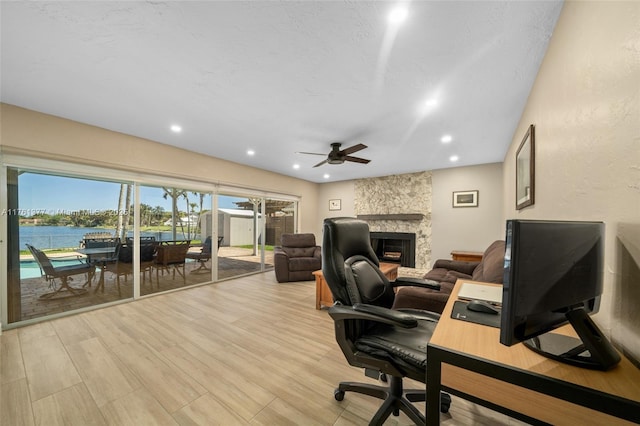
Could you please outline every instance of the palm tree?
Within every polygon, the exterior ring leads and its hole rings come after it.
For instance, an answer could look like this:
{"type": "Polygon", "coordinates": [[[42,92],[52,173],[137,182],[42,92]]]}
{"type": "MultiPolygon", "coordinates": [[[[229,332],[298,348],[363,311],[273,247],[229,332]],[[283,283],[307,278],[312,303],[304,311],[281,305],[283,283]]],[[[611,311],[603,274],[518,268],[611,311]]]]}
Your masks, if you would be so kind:
{"type": "Polygon", "coordinates": [[[201,216],[203,212],[204,198],[209,194],[205,193],[197,192],[193,192],[193,194],[199,197],[199,214],[196,227],[196,233],[202,233],[201,216]]]}
{"type": "Polygon", "coordinates": [[[163,198],[166,199],[171,198],[172,208],[172,239],[176,240],[177,229],[176,228],[176,220],[179,220],[179,213],[177,203],[178,198],[184,195],[187,191],[174,188],[167,188],[163,187],[163,198]]]}
{"type": "Polygon", "coordinates": [[[126,237],[127,229],[129,221],[131,204],[132,186],[129,184],[121,184],[120,193],[118,203],[118,219],[116,227],[116,237],[123,239],[126,237]]]}
{"type": "Polygon", "coordinates": [[[140,221],[142,226],[149,226],[151,222],[152,216],[152,207],[146,204],[141,203],[140,206],[140,221]]]}

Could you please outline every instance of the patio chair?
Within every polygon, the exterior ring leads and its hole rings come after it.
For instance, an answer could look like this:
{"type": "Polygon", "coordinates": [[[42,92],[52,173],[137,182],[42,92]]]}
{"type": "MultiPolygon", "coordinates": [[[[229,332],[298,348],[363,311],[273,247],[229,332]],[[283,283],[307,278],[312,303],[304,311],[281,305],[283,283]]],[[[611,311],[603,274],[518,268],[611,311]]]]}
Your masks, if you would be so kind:
{"type": "Polygon", "coordinates": [[[211,258],[212,252],[212,239],[209,235],[205,240],[200,251],[198,252],[187,252],[186,258],[196,260],[199,262],[199,267],[191,271],[191,273],[198,273],[203,272],[210,271],[206,264],[211,258]]]}
{"type": "Polygon", "coordinates": [[[161,241],[157,243],[156,250],[156,255],[154,263],[154,267],[156,268],[156,277],[158,288],[160,283],[159,278],[159,272],[162,271],[163,275],[165,271],[170,272],[171,270],[173,279],[175,280],[176,270],[181,277],[186,285],[185,266],[186,255],[190,245],[190,240],[176,241],[161,241]]]}
{"type": "Polygon", "coordinates": [[[54,267],[50,259],[45,253],[31,245],[27,244],[27,247],[38,264],[45,279],[52,282],[56,279],[60,279],[61,284],[55,291],[38,296],[41,299],[50,299],[64,291],[68,292],[71,295],[80,295],[86,293],[87,289],[71,287],[68,281],[72,279],[71,276],[87,273],[87,280],[84,286],[89,284],[95,273],[95,266],[91,264],[83,263],[59,267],[54,267]]]}
{"type": "MultiPolygon", "coordinates": [[[[120,295],[120,278],[123,277],[126,283],[129,275],[133,274],[133,239],[127,238],[126,243],[120,245],[116,261],[106,265],[106,269],[115,275],[118,292],[120,295]]],[[[152,271],[153,259],[155,251],[155,240],[141,239],[140,248],[140,271],[143,283],[146,281],[146,274],[148,273],[150,282],[152,279],[152,271]]]]}

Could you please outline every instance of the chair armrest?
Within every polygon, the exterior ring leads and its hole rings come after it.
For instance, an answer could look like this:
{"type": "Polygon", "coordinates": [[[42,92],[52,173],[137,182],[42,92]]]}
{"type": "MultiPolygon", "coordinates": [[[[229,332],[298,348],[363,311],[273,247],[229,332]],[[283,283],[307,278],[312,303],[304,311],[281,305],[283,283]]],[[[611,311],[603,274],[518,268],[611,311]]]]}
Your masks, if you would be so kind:
{"type": "Polygon", "coordinates": [[[441,285],[436,281],[427,279],[410,277],[398,277],[395,281],[391,283],[393,287],[410,286],[425,288],[436,290],[441,290],[441,285]]]}
{"type": "Polygon", "coordinates": [[[355,304],[351,306],[335,305],[329,308],[329,315],[335,320],[344,320],[353,319],[374,321],[406,328],[412,328],[417,327],[417,321],[415,317],[406,313],[377,306],[365,304],[355,304]]]}
{"type": "Polygon", "coordinates": [[[283,250],[281,246],[277,246],[275,247],[274,248],[274,256],[284,256],[285,258],[289,258],[289,255],[283,250]]]}

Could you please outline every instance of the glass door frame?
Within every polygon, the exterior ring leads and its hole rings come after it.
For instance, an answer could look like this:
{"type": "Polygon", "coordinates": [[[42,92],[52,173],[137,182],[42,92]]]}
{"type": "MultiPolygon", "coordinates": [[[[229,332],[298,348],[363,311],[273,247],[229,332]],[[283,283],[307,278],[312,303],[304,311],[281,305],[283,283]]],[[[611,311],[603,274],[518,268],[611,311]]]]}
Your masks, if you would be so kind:
{"type": "MultiPolygon", "coordinates": [[[[0,225],[6,232],[8,224],[7,208],[8,208],[7,172],[10,167],[45,174],[49,174],[83,179],[104,180],[116,182],[129,182],[133,184],[134,198],[133,233],[135,241],[140,235],[141,212],[140,207],[140,185],[183,187],[211,194],[212,228],[214,245],[217,240],[218,196],[231,194],[241,197],[259,198],[261,203],[259,227],[255,229],[256,234],[265,236],[261,241],[260,268],[259,272],[267,271],[265,261],[266,234],[266,200],[270,199],[294,202],[294,232],[297,232],[300,196],[247,188],[240,186],[224,185],[214,182],[196,179],[176,178],[149,173],[145,174],[133,171],[127,171],[83,164],[0,152],[0,209],[3,213],[0,217],[0,225]]],[[[88,310],[97,309],[114,304],[123,303],[148,297],[140,295],[140,257],[139,250],[134,250],[134,268],[133,293],[132,297],[121,300],[23,321],[18,321],[8,324],[7,276],[8,272],[7,258],[8,250],[6,239],[0,240],[0,328],[8,329],[88,310]]],[[[209,284],[220,281],[217,274],[218,262],[217,250],[212,250],[212,269],[211,280],[197,285],[209,284]]]]}

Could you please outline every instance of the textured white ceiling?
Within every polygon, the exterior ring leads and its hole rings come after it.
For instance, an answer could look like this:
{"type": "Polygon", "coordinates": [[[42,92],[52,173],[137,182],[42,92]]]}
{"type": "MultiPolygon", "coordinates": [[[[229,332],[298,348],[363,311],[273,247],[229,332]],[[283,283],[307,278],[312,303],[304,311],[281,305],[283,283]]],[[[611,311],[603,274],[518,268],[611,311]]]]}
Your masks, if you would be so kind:
{"type": "Polygon", "coordinates": [[[557,1],[415,1],[408,3],[407,21],[394,32],[387,24],[387,15],[396,2],[368,1],[90,2],[1,2],[1,101],[315,182],[325,182],[324,173],[331,174],[329,181],[386,175],[503,161],[563,4],[557,1]],[[355,154],[372,160],[368,165],[349,163],[312,168],[324,157],[301,154],[297,151],[329,153],[331,141],[350,145],[362,142],[370,147],[355,154]],[[168,127],[176,122],[184,128],[181,134],[173,134],[168,127]],[[437,105],[424,111],[424,101],[437,98],[437,105]],[[442,135],[451,134],[454,140],[446,145],[439,141],[442,135]],[[460,156],[457,164],[449,161],[451,155],[460,156]],[[257,152],[252,158],[246,155],[248,148],[257,152]]]}

